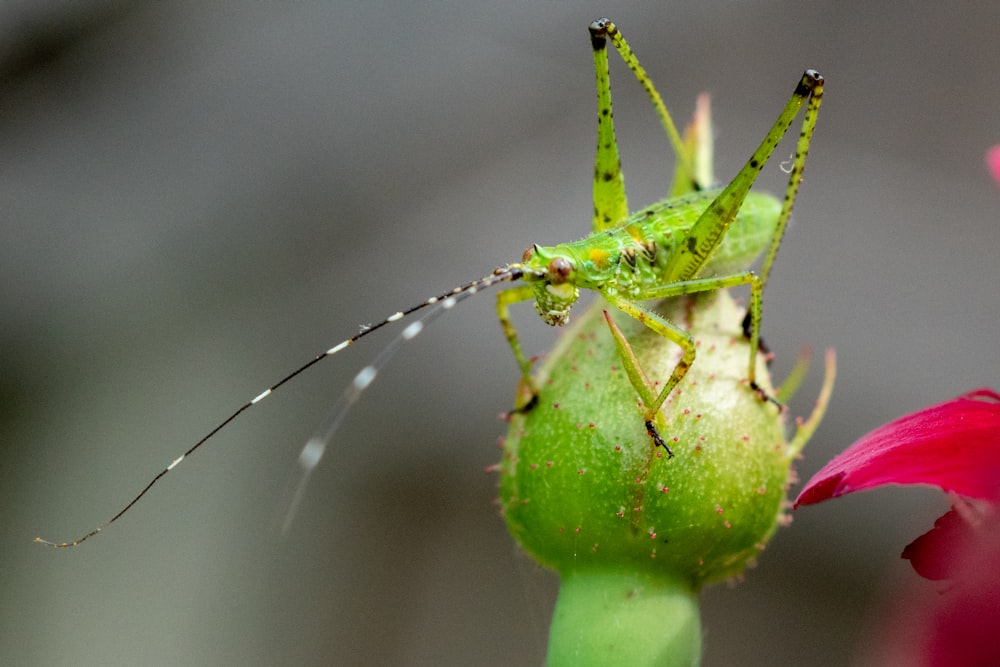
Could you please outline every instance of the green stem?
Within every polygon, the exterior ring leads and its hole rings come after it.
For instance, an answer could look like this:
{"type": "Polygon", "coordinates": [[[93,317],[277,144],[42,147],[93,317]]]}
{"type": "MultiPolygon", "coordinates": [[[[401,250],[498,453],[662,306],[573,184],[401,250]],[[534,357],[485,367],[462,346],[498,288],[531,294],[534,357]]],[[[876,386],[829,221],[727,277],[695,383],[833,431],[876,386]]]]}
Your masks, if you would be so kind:
{"type": "Polygon", "coordinates": [[[549,637],[548,667],[601,665],[660,666],[699,665],[701,651],[701,633],[697,593],[687,584],[671,579],[634,572],[588,570],[563,573],[549,637]]]}

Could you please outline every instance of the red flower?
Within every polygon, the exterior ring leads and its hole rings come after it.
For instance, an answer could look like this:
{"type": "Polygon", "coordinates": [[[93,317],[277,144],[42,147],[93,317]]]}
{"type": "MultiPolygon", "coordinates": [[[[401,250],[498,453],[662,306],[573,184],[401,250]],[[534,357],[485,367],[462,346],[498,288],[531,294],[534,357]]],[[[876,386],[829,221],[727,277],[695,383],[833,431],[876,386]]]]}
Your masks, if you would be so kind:
{"type": "Polygon", "coordinates": [[[920,575],[930,579],[952,578],[960,554],[972,549],[970,545],[988,531],[980,526],[985,522],[996,524],[990,518],[1000,501],[1000,394],[984,388],[900,418],[869,433],[832,460],[811,478],[795,501],[795,506],[813,504],[848,493],[891,484],[922,484],[936,486],[953,495],[953,509],[936,521],[934,528],[906,547],[902,554],[920,575]]]}
{"type": "Polygon", "coordinates": [[[852,492],[890,484],[924,484],[938,487],[952,495],[952,509],[936,521],[934,527],[908,545],[902,554],[920,575],[929,579],[949,579],[947,591],[921,597],[914,593],[895,602],[895,622],[889,625],[882,660],[888,664],[927,665],[995,665],[1000,655],[1000,512],[996,511],[1000,501],[1000,395],[989,389],[981,389],[900,418],[865,435],[814,475],[796,500],[795,506],[816,503],[852,492]]]}
{"type": "MultiPolygon", "coordinates": [[[[906,546],[902,554],[922,577],[933,580],[949,579],[946,591],[929,596],[917,590],[894,601],[895,623],[888,626],[887,639],[880,647],[879,663],[934,666],[984,666],[1000,664],[1000,462],[1000,394],[984,388],[900,418],[865,435],[812,476],[796,500],[794,506],[816,503],[853,492],[891,484],[922,484],[940,487],[952,497],[952,509],[936,521],[933,528],[906,546]]],[[[1000,144],[986,152],[986,165],[1000,186],[1000,144]]]]}

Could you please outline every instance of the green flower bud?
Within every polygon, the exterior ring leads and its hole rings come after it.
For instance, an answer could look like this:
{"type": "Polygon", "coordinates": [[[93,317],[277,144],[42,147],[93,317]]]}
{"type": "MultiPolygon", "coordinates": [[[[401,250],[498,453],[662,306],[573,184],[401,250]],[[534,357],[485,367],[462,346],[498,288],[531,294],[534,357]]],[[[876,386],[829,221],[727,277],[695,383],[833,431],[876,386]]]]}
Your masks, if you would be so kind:
{"type": "MultiPolygon", "coordinates": [[[[689,331],[697,344],[697,360],[661,409],[666,429],[660,433],[675,455],[653,445],[603,313],[607,305],[599,302],[573,324],[534,377],[541,394],[534,408],[512,416],[501,463],[500,504],[511,535],[540,563],[559,572],[564,581],[550,642],[550,660],[555,661],[557,645],[570,651],[601,628],[580,628],[580,618],[607,619],[607,614],[592,606],[567,612],[568,598],[616,600],[628,607],[651,591],[661,591],[673,601],[663,602],[655,621],[657,642],[674,627],[689,628],[678,649],[646,645],[640,650],[654,662],[629,664],[664,664],[654,658],[668,650],[680,664],[697,664],[700,648],[696,596],[702,585],[738,574],[759,554],[784,517],[792,461],[819,420],[821,407],[791,443],[786,438],[786,417],[775,404],[763,400],[746,382],[750,348],[739,326],[744,313],[724,289],[714,293],[663,302],[660,312],[689,331]],[[609,591],[581,593],[582,581],[596,581],[598,590],[615,581],[609,591]],[[560,631],[577,635],[559,644],[560,631]]],[[[615,317],[650,380],[664,382],[680,358],[679,347],[629,317],[615,317]]],[[[762,353],[755,373],[761,389],[774,394],[762,353]]],[[[594,665],[623,657],[619,652],[593,656],[594,665]]],[[[616,625],[648,627],[651,621],[634,618],[616,625]]]]}

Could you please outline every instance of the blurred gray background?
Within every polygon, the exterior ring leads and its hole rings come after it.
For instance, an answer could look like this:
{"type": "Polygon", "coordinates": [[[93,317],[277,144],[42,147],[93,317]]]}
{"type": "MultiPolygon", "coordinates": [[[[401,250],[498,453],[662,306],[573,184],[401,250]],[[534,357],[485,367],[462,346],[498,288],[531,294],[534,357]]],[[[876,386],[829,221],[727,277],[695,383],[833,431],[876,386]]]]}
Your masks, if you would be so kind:
{"type": "MultiPolygon", "coordinates": [[[[840,374],[831,409],[799,468],[804,479],[861,434],[889,419],[982,385],[1000,386],[995,257],[1000,247],[1000,192],[983,169],[983,152],[1000,138],[1000,4],[887,2],[493,3],[95,3],[4,3],[0,8],[0,379],[2,431],[0,467],[0,664],[541,665],[556,580],[517,552],[493,506],[500,412],[510,407],[517,374],[493,314],[492,295],[468,302],[403,351],[354,411],[315,478],[288,538],[273,526],[300,448],[353,375],[386,342],[384,337],[332,360],[245,416],[164,480],[114,528],[73,551],[53,551],[31,543],[33,536],[70,539],[98,525],[223,416],[301,362],[370,322],[519,258],[525,245],[575,239],[588,232],[596,105],[587,24],[605,13],[617,21],[681,123],[688,118],[698,91],[712,92],[717,130],[717,175],[729,179],[761,138],[807,66],[827,75],[827,92],[802,191],[765,300],[764,333],[785,373],[801,345],[837,348],[840,374]]],[[[715,587],[704,594],[705,665],[861,664],[882,633],[896,590],[921,583],[897,553],[947,506],[937,491],[889,489],[800,510],[738,587],[715,587]]],[[[612,79],[630,202],[635,208],[662,197],[672,164],[668,145],[641,90],[613,56],[612,79]]],[[[550,348],[555,337],[526,306],[517,313],[531,351],[550,348]]],[[[798,415],[810,411],[820,375],[818,365],[792,407],[798,415]]],[[[772,191],[785,182],[775,160],[760,179],[772,191]]]]}

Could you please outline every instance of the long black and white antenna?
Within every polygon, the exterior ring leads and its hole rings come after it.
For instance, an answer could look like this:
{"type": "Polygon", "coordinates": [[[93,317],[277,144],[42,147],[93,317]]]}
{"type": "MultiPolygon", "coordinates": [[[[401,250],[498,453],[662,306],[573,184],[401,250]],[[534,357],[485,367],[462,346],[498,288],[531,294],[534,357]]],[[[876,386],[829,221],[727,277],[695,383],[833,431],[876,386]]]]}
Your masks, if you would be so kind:
{"type": "Polygon", "coordinates": [[[300,454],[299,461],[302,475],[284,523],[284,530],[288,526],[300,501],[310,474],[319,462],[328,444],[351,407],[401,345],[417,336],[429,322],[452,308],[461,301],[498,283],[518,280],[525,274],[521,264],[511,264],[497,269],[491,274],[424,301],[405,310],[401,310],[317,355],[238,408],[160,472],[128,503],[116,514],[98,527],[74,541],[66,542],[54,542],[36,536],[35,542],[58,548],[73,547],[98,534],[116,521],[137,503],[158,481],[239,416],[268,397],[285,384],[321,361],[335,355],[361,339],[387,325],[401,320],[416,312],[435,305],[440,306],[409,325],[379,353],[373,361],[359,372],[345,391],[330,417],[307,443],[300,454]]]}
{"type": "Polygon", "coordinates": [[[320,462],[335,434],[339,429],[350,409],[401,347],[421,333],[427,325],[482,288],[490,286],[493,282],[471,286],[440,301],[438,307],[408,325],[380,351],[372,361],[358,372],[342,394],[328,416],[304,445],[298,459],[298,480],[293,494],[285,510],[281,526],[281,535],[287,534],[303,498],[311,475],[320,462]]]}

